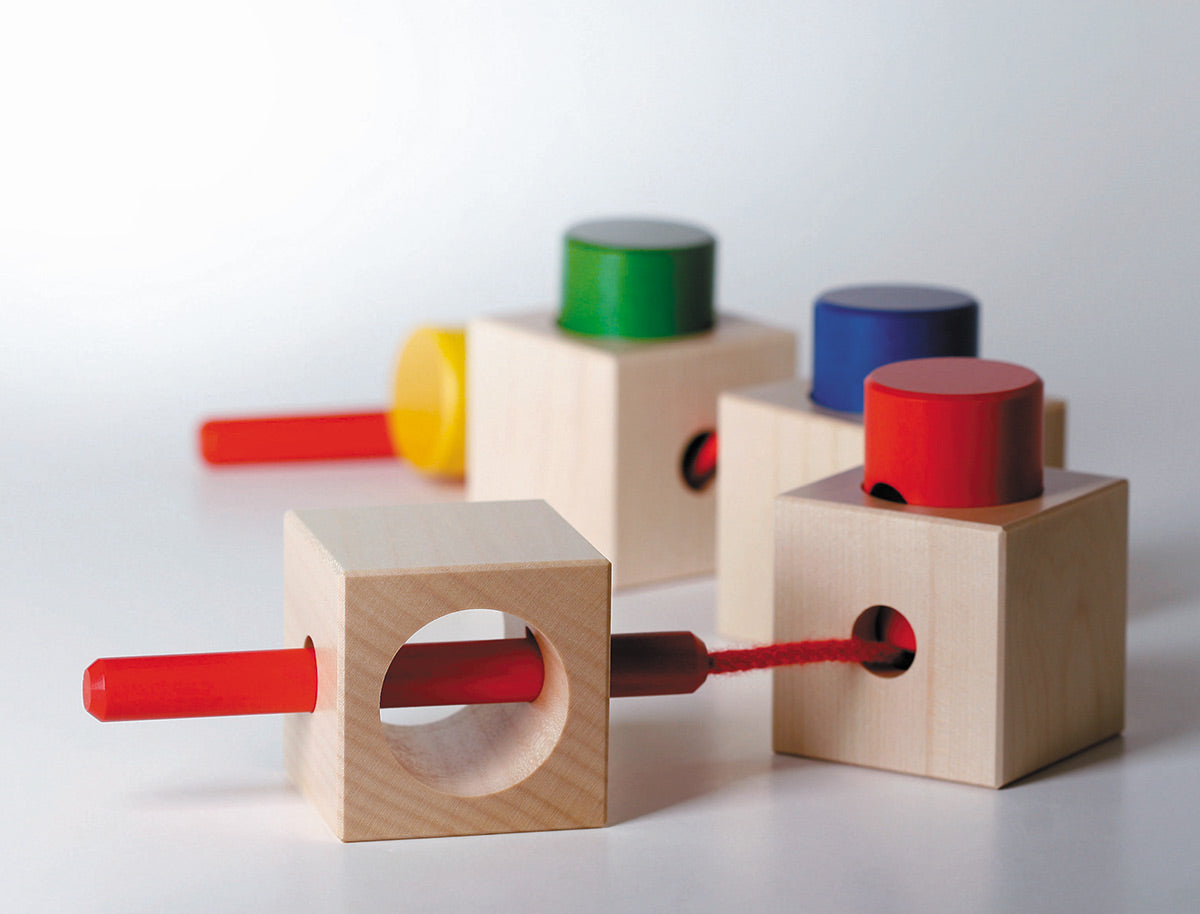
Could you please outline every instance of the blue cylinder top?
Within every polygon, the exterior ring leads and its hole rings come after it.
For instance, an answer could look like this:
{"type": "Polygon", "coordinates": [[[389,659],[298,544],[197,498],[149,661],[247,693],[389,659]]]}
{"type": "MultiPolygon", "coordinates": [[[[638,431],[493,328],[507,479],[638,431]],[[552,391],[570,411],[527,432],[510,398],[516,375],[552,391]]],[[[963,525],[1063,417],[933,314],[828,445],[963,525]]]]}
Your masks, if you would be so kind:
{"type": "Polygon", "coordinates": [[[889,363],[918,358],[948,356],[977,356],[979,303],[965,293],[944,288],[899,284],[843,287],[822,293],[814,305],[814,343],[812,400],[820,406],[846,412],[863,412],[863,381],[872,370],[889,363]]]}

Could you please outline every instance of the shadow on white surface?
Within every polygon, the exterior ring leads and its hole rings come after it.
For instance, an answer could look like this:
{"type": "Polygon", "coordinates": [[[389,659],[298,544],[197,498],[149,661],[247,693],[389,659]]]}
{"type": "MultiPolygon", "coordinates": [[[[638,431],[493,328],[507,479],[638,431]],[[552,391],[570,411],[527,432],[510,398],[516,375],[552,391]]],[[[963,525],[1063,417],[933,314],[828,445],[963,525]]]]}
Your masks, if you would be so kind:
{"type": "Polygon", "coordinates": [[[265,803],[294,800],[298,804],[303,802],[300,792],[293,786],[281,769],[276,776],[265,776],[253,780],[248,778],[244,781],[223,780],[200,783],[176,783],[166,786],[132,790],[126,796],[130,806],[156,808],[175,808],[187,806],[197,806],[208,808],[220,806],[243,805],[257,806],[265,803]]]}
{"type": "Polygon", "coordinates": [[[1158,752],[1180,743],[1195,741],[1200,732],[1200,663],[1188,644],[1182,643],[1169,649],[1159,648],[1153,652],[1139,649],[1130,653],[1127,672],[1126,749],[1131,754],[1158,752]]]}
{"type": "Polygon", "coordinates": [[[1128,750],[1123,736],[1114,736],[1036,771],[1005,786],[1004,791],[1020,790],[1022,786],[1028,786],[1056,778],[1062,778],[1074,772],[1084,769],[1097,769],[1119,759],[1128,750]]]}
{"type": "Polygon", "coordinates": [[[741,782],[769,774],[776,762],[768,744],[748,747],[745,753],[731,758],[717,747],[716,725],[693,717],[683,721],[665,717],[658,721],[645,720],[614,722],[610,730],[609,826],[631,821],[669,808],[681,806],[711,794],[729,789],[741,782]]]}
{"type": "Polygon", "coordinates": [[[1200,593],[1200,530],[1190,530],[1185,533],[1176,532],[1173,536],[1159,538],[1150,543],[1130,542],[1128,604],[1129,618],[1133,620],[1175,606],[1195,603],[1200,593]]]}

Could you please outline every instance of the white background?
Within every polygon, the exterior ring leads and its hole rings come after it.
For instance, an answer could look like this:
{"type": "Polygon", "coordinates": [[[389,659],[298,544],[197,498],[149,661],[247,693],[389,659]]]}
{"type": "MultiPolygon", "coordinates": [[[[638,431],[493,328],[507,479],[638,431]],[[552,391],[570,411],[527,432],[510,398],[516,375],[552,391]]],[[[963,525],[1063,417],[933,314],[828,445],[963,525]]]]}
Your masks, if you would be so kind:
{"type": "MultiPolygon", "coordinates": [[[[480,909],[1178,910],[1195,904],[1200,762],[1200,532],[1197,527],[1197,257],[1200,241],[1200,8],[1190,3],[959,2],[629,3],[124,3],[6,4],[0,16],[0,611],[6,638],[0,795],[0,868],[8,910],[480,909]],[[1031,365],[1070,403],[1069,464],[1133,481],[1127,734],[1001,793],[770,755],[766,676],[711,683],[693,697],[622,701],[613,708],[609,828],[597,831],[340,846],[284,779],[276,718],[98,725],[79,706],[79,674],[98,655],[277,647],[281,625],[280,516],[285,508],[462,497],[390,463],[209,472],[193,456],[194,423],[205,413],[384,404],[395,347],[414,325],[546,305],[556,300],[562,230],[575,220],[619,213],[695,219],[718,233],[721,305],[799,330],[805,370],[812,297],[847,282],[902,280],[958,285],[983,301],[983,354],[1031,365]]],[[[617,595],[616,630],[686,627],[712,637],[711,580],[617,595]]]]}

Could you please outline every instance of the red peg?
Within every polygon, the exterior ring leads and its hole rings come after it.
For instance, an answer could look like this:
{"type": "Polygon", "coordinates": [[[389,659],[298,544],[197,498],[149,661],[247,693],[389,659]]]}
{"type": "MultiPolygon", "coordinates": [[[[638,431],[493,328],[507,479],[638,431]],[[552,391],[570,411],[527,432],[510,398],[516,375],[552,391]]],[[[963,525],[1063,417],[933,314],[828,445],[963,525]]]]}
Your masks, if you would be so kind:
{"type": "MultiPolygon", "coordinates": [[[[317,692],[317,666],[312,648],[100,659],[86,669],[83,680],[84,707],[99,720],[108,721],[313,711],[317,692]]],[[[534,637],[511,639],[405,644],[397,653],[386,674],[380,697],[381,708],[532,701],[541,691],[545,674],[541,654],[534,637]]],[[[709,671],[709,657],[705,644],[688,632],[613,635],[611,693],[614,697],[690,693],[704,683],[709,671]]]]}
{"type": "Polygon", "coordinates": [[[401,707],[532,701],[540,694],[544,680],[544,665],[535,638],[528,636],[522,639],[500,639],[458,642],[406,643],[397,653],[386,674],[380,696],[380,707],[401,707]]]}
{"type": "Polygon", "coordinates": [[[209,420],[200,429],[200,446],[203,457],[209,464],[227,464],[390,457],[396,452],[389,434],[386,413],[376,411],[351,414],[287,416],[209,420]]]}
{"type": "Polygon", "coordinates": [[[108,721],[313,711],[317,690],[317,674],[313,651],[305,648],[212,654],[193,654],[99,659],[86,669],[83,680],[83,700],[86,710],[101,721],[108,721]]]}
{"type": "Polygon", "coordinates": [[[873,371],[865,380],[865,444],[864,491],[880,497],[928,507],[979,507],[1022,501],[1038,496],[1043,490],[1042,453],[1042,380],[1028,368],[1002,362],[960,357],[919,359],[889,364],[873,371]]]}

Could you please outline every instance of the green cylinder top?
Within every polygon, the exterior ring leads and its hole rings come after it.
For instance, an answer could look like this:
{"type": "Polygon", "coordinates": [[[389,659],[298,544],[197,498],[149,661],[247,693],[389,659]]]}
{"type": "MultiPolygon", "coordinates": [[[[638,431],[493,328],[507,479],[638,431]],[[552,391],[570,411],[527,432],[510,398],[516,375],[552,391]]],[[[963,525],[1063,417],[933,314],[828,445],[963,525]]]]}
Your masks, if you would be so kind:
{"type": "Polygon", "coordinates": [[[687,224],[641,219],[614,219],[583,222],[569,229],[566,235],[561,314],[558,323],[564,329],[588,335],[633,338],[664,338],[710,330],[714,321],[713,294],[715,238],[704,229],[687,224]]]}

